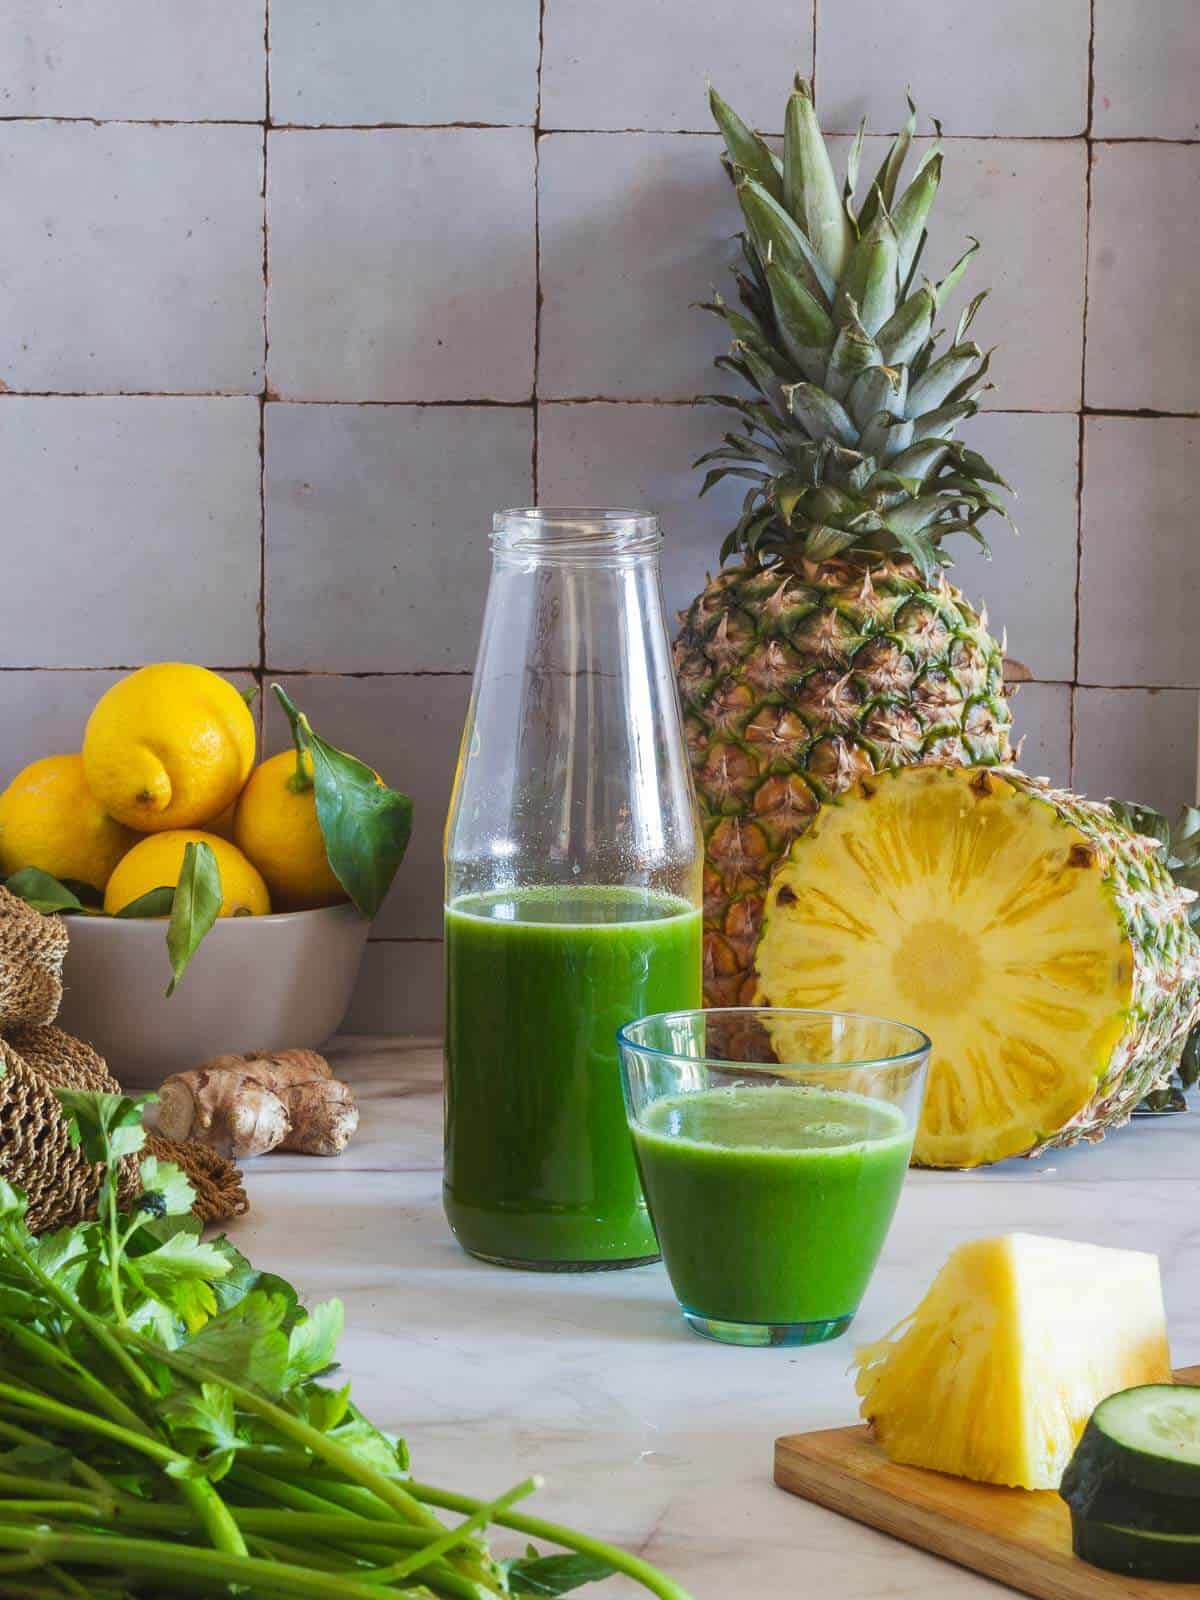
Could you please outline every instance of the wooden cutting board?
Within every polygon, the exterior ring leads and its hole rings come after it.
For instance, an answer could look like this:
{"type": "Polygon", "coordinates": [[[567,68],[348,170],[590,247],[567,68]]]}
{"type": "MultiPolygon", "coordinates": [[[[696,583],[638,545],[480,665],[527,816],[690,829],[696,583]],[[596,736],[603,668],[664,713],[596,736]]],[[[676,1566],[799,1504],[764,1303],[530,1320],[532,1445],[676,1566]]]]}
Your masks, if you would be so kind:
{"type": "MultiPolygon", "coordinates": [[[[786,1490],[1041,1600],[1200,1600],[1200,1584],[1166,1583],[1108,1573],[1078,1560],[1072,1553],[1069,1510],[1056,1493],[1025,1491],[975,1483],[936,1472],[890,1463],[862,1425],[782,1437],[775,1442],[775,1482],[786,1490]]],[[[1177,1371],[1177,1382],[1200,1385],[1200,1366],[1177,1371]]]]}

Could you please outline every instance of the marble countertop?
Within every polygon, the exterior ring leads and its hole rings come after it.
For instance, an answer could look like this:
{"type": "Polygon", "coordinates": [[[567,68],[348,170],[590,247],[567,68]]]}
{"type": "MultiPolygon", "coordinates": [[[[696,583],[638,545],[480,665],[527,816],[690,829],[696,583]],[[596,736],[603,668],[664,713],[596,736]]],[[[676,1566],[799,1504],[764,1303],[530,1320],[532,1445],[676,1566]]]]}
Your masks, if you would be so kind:
{"type": "MultiPolygon", "coordinates": [[[[852,1422],[857,1412],[847,1365],[853,1343],[878,1337],[910,1309],[949,1250],[965,1238],[1016,1229],[1159,1251],[1177,1366],[1200,1361],[1200,1116],[1138,1121],[1100,1145],[971,1174],[914,1173],[906,1186],[884,1257],[850,1336],[808,1350],[725,1348],[692,1335],[678,1317],[662,1267],[566,1276],[506,1271],[477,1263],[458,1250],[440,1207],[440,1049],[438,1045],[358,1038],[338,1041],[330,1056],[360,1098],[363,1124],[355,1141],[337,1161],[271,1154],[246,1169],[251,1211],[229,1233],[257,1264],[285,1274],[312,1300],[338,1294],[348,1308],[343,1360],[367,1414],[409,1440],[416,1476],[489,1498],[536,1471],[547,1484],[527,1509],[623,1544],[665,1569],[701,1600],[787,1600],[802,1592],[840,1600],[969,1600],[1004,1593],[995,1585],[785,1494],[771,1484],[773,1438],[782,1433],[852,1422]]],[[[640,1588],[615,1580],[580,1593],[602,1600],[631,1600],[640,1588]]]]}

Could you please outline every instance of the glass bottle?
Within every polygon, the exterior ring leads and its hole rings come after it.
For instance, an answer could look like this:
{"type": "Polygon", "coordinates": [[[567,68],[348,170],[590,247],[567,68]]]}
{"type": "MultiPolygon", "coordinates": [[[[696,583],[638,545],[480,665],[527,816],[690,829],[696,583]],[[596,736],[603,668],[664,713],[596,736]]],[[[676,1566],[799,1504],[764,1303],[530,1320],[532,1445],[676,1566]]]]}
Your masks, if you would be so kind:
{"type": "Polygon", "coordinates": [[[623,1106],[615,1035],[620,1025],[645,1014],[700,1005],[702,846],[664,617],[658,518],[634,511],[530,508],[497,513],[493,523],[493,567],[473,687],[446,830],[446,1088],[444,1205],[452,1230],[468,1252],[497,1263],[554,1270],[622,1267],[655,1258],[659,1251],[638,1178],[623,1106]]]}

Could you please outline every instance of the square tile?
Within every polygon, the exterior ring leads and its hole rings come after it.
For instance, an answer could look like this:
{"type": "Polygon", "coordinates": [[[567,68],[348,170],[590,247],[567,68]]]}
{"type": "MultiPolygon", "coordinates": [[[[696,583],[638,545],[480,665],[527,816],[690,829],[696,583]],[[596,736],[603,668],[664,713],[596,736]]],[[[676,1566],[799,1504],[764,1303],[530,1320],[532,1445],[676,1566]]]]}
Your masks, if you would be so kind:
{"type": "Polygon", "coordinates": [[[539,143],[541,277],[543,297],[538,390],[545,397],[688,399],[715,386],[711,363],[730,343],[720,321],[694,308],[693,302],[710,300],[714,288],[728,289],[726,267],[733,261],[739,216],[735,198],[719,162],[720,140],[668,134],[561,134],[544,137],[539,143]]]}
{"type": "Polygon", "coordinates": [[[990,626],[997,637],[1006,629],[1009,657],[1021,663],[1035,679],[1069,681],[1074,677],[1076,583],[1077,579],[1079,423],[1073,415],[985,412],[966,423],[959,436],[984,455],[1013,486],[1017,497],[1006,497],[1019,535],[993,514],[980,526],[992,549],[991,561],[965,536],[952,536],[945,544],[955,560],[949,576],[974,604],[986,603],[990,626]]]}
{"type": "Polygon", "coordinates": [[[277,131],[269,134],[269,376],[271,388],[281,398],[320,400],[524,400],[532,393],[535,300],[534,143],[530,129],[446,129],[277,131]]]}
{"type": "Polygon", "coordinates": [[[347,124],[532,123],[536,106],[539,40],[539,0],[495,0],[483,6],[476,0],[440,0],[434,5],[399,5],[387,0],[271,0],[271,117],[276,124],[347,124]]]}
{"type": "Polygon", "coordinates": [[[1190,419],[1087,418],[1085,436],[1079,678],[1089,684],[1182,686],[1200,684],[1200,638],[1197,633],[1195,598],[1200,581],[1200,550],[1195,535],[1195,479],[1200,466],[1200,421],[1190,419]]]}
{"type": "Polygon", "coordinates": [[[1011,705],[1013,716],[1012,738],[1015,749],[1019,749],[1018,762],[1023,771],[1048,778],[1057,786],[1069,787],[1071,780],[1071,688],[1069,684],[1028,682],[1013,686],[1011,705]]]}
{"type": "Polygon", "coordinates": [[[363,1034],[440,1038],[444,1028],[443,973],[443,948],[440,941],[370,941],[365,950],[363,966],[342,1030],[363,1034]]]}
{"type": "Polygon", "coordinates": [[[252,126],[91,124],[42,121],[0,123],[0,206],[7,221],[0,240],[0,280],[5,290],[5,315],[0,321],[0,377],[10,390],[182,393],[259,391],[263,357],[262,186],[262,130],[252,126]]]}
{"type": "Polygon", "coordinates": [[[258,401],[250,398],[129,397],[41,398],[0,396],[0,473],[12,546],[20,529],[20,603],[9,605],[0,642],[0,666],[129,666],[164,659],[191,659],[229,667],[256,664],[259,656],[260,481],[258,401]]]}
{"type": "Polygon", "coordinates": [[[100,119],[255,120],[264,115],[266,78],[265,0],[87,0],[84,4],[49,5],[43,0],[9,0],[0,37],[0,116],[91,117],[100,119]]]}
{"type": "Polygon", "coordinates": [[[1200,135],[1200,105],[1195,88],[1200,78],[1200,32],[1194,0],[1157,0],[1150,12],[1125,0],[1094,0],[1094,52],[1093,131],[1098,137],[1155,137],[1169,139],[1192,139],[1200,135]]]}
{"type": "Polygon", "coordinates": [[[1194,259],[1200,240],[1200,145],[1176,145],[1154,142],[1096,146],[1093,166],[1088,284],[1086,400],[1093,407],[1125,410],[1200,411],[1200,373],[1194,355],[1200,336],[1200,312],[1188,263],[1194,259]]]}
{"type": "Polygon", "coordinates": [[[1197,793],[1197,749],[1198,695],[1190,690],[1103,689],[1083,687],[1076,690],[1075,787],[1093,798],[1113,797],[1148,804],[1173,817],[1184,803],[1193,803],[1197,793]]]}
{"type": "Polygon", "coordinates": [[[691,465],[700,454],[716,445],[728,426],[728,413],[708,406],[657,406],[603,403],[565,404],[543,403],[539,409],[539,491],[544,504],[636,505],[658,513],[664,532],[662,564],[669,632],[675,633],[677,616],[703,588],[708,573],[718,571],[720,546],[738,518],[747,484],[728,478],[699,500],[704,471],[691,465]]]}
{"type": "Polygon", "coordinates": [[[896,130],[907,113],[902,91],[909,84],[922,116],[936,116],[951,134],[1080,135],[1086,126],[1090,19],[1088,0],[992,0],[987,4],[930,5],[924,0],[839,0],[819,7],[817,34],[818,101],[824,126],[852,132],[864,114],[879,131],[896,130]]]}
{"type": "MultiPolygon", "coordinates": [[[[944,174],[930,218],[929,238],[919,270],[932,279],[939,279],[968,246],[968,236],[978,238],[982,245],[938,320],[952,334],[961,308],[982,288],[991,290],[971,330],[981,346],[998,345],[989,374],[996,387],[983,401],[997,408],[1070,411],[1079,407],[1083,344],[1083,288],[1085,249],[1086,147],[1082,141],[944,139],[944,174]]],[[[859,203],[889,144],[885,138],[867,138],[860,167],[859,203]]],[[[843,171],[850,140],[832,140],[838,174],[843,171]]],[[[910,156],[905,179],[915,170],[915,156],[910,156]]],[[[915,148],[922,153],[929,141],[919,140],[915,148]]]]}
{"type": "MultiPolygon", "coordinates": [[[[369,763],[390,785],[410,795],[414,803],[414,832],[394,885],[373,927],[375,936],[408,939],[441,938],[443,897],[442,834],[471,686],[469,675],[428,675],[355,678],[281,675],[281,681],[322,737],[369,763]]],[[[269,754],[288,747],[286,721],[268,688],[266,744],[269,754]]]]}
{"type": "Polygon", "coordinates": [[[588,0],[547,0],[543,28],[541,125],[553,129],[631,129],[712,131],[705,83],[711,74],[721,95],[752,126],[782,132],[785,103],[795,74],[811,75],[813,0],[743,0],[735,28],[721,7],[699,7],[682,0],[647,5],[641,0],[612,0],[600,7],[588,0]]]}
{"type": "Polygon", "coordinates": [[[529,408],[483,408],[272,404],[266,409],[267,649],[271,670],[310,669],[332,672],[470,671],[474,663],[490,567],[488,539],[493,511],[532,500],[532,417],[529,408]]]}

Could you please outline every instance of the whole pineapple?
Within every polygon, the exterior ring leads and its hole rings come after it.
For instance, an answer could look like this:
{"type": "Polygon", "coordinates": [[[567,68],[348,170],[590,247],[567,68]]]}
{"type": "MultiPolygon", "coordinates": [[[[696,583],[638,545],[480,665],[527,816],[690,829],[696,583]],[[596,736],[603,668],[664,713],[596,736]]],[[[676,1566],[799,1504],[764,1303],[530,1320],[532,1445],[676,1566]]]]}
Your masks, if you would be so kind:
{"type": "Polygon", "coordinates": [[[741,311],[718,299],[710,306],[732,329],[733,349],[716,364],[743,379],[752,395],[704,397],[737,413],[737,428],[696,464],[711,463],[701,493],[729,474],[750,480],[742,515],[721,551],[724,566],[688,609],[676,646],[676,662],[706,837],[705,993],[710,1004],[749,1002],[766,885],[775,864],[826,801],[872,771],[923,761],[990,766],[1008,760],[1010,716],[1003,679],[1003,647],[943,573],[942,538],[962,530],[984,544],[977,524],[990,511],[1005,511],[991,486],[1007,487],[987,461],[952,437],[959,422],[977,411],[989,359],[966,335],[983,295],[971,301],[945,354],[935,355],[934,317],[977,247],[975,243],[937,284],[917,277],[926,221],[939,184],[943,159],[935,144],[901,193],[898,183],[915,128],[915,114],[894,142],[857,212],[854,203],[863,128],[851,148],[844,189],[839,189],[806,83],[799,79],[787,107],[782,162],[713,91],[709,95],[746,225],[742,243],[747,270],[735,273],[741,311]]]}

